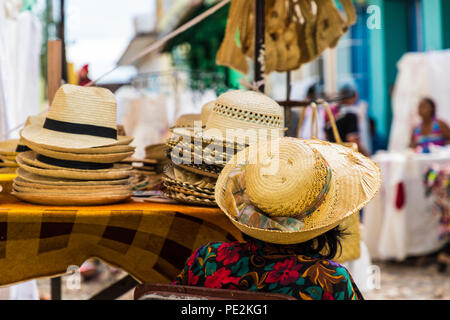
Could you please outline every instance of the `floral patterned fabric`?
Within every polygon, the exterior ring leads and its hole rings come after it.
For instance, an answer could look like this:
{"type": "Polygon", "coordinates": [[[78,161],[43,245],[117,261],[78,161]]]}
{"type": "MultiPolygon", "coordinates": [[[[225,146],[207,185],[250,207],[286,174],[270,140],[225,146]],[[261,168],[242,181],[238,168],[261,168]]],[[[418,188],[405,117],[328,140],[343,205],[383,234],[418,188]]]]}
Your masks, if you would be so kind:
{"type": "Polygon", "coordinates": [[[347,270],[342,266],[334,262],[300,254],[295,246],[272,244],[253,239],[243,243],[239,242],[226,243],[220,242],[213,242],[199,248],[188,259],[184,268],[172,284],[198,286],[210,288],[232,289],[276,293],[290,295],[301,300],[363,300],[363,297],[347,270]]]}

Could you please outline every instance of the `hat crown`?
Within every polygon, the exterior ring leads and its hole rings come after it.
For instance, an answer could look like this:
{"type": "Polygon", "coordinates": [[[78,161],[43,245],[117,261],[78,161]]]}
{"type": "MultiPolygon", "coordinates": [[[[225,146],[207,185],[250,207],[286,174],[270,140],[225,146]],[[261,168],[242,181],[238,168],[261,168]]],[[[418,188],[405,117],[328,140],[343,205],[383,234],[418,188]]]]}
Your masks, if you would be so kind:
{"type": "Polygon", "coordinates": [[[254,205],[270,216],[279,216],[304,217],[307,211],[311,210],[323,194],[326,187],[328,174],[328,166],[325,160],[316,150],[305,144],[300,140],[292,138],[285,138],[278,141],[279,145],[277,152],[266,152],[267,148],[263,149],[259,145],[258,154],[258,161],[254,164],[249,164],[246,171],[246,182],[247,194],[254,205]],[[274,169],[269,173],[268,168],[274,169]]]}
{"type": "Polygon", "coordinates": [[[275,129],[279,137],[284,126],[284,116],[283,109],[271,98],[261,93],[253,91],[233,90],[225,93],[218,97],[215,103],[211,114],[206,124],[206,130],[217,129],[225,133],[227,129],[233,128],[258,130],[259,129],[275,129]]]}
{"type": "Polygon", "coordinates": [[[204,125],[207,123],[208,119],[212,112],[215,105],[215,101],[210,101],[203,106],[201,112],[201,117],[202,125],[204,125]]]}
{"type": "Polygon", "coordinates": [[[117,109],[115,95],[107,89],[96,87],[85,87],[68,84],[65,84],[58,89],[47,115],[47,118],[60,121],[81,124],[91,125],[111,128],[116,129],[117,123],[117,109]]]}

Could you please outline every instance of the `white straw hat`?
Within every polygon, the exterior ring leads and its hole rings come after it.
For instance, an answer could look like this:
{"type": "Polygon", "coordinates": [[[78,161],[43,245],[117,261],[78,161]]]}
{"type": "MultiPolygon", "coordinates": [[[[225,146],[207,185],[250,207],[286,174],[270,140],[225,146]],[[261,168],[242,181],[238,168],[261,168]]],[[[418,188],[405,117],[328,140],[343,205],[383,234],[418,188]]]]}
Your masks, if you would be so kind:
{"type": "Polygon", "coordinates": [[[131,142],[132,138],[128,137],[121,137],[117,135],[116,111],[116,100],[112,92],[104,88],[92,87],[84,87],[67,84],[62,86],[57,90],[52,104],[48,112],[43,126],[32,123],[24,128],[21,132],[21,137],[27,140],[50,149],[52,148],[61,148],[61,151],[84,148],[88,148],[121,144],[127,144],[131,142]]]}
{"type": "Polygon", "coordinates": [[[65,178],[44,176],[32,173],[27,171],[22,168],[18,168],[17,171],[18,178],[30,184],[40,185],[59,186],[75,187],[80,186],[92,186],[96,188],[101,188],[105,185],[111,186],[112,185],[130,185],[130,178],[119,179],[99,180],[87,180],[69,179],[65,178]]]}
{"type": "Polygon", "coordinates": [[[215,191],[216,201],[235,226],[248,235],[267,242],[282,244],[292,244],[304,242],[314,238],[337,226],[345,219],[356,213],[370,201],[379,190],[381,183],[380,169],[372,160],[346,147],[318,140],[303,140],[292,138],[281,138],[279,142],[279,150],[267,151],[267,145],[253,145],[237,154],[225,167],[218,179],[215,191]],[[248,163],[238,163],[237,160],[247,159],[248,163]],[[248,155],[258,155],[257,161],[248,155]],[[271,167],[275,172],[263,172],[271,167]]]}

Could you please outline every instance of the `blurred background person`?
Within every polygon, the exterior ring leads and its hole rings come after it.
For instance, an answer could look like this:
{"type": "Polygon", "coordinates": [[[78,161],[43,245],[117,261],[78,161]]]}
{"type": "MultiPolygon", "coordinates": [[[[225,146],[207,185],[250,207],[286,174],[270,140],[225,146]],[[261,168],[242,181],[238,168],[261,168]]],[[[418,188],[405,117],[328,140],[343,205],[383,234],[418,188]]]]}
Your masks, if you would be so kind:
{"type": "Polygon", "coordinates": [[[436,118],[436,103],[430,98],[423,98],[419,104],[418,111],[419,115],[421,118],[421,123],[414,128],[412,133],[410,147],[415,149],[417,152],[430,153],[430,146],[444,146],[450,142],[450,129],[445,122],[436,118]]]}
{"type": "MultiPolygon", "coordinates": [[[[343,142],[349,142],[357,144],[359,152],[367,156],[371,154],[361,142],[360,133],[358,114],[354,110],[358,105],[359,96],[357,91],[352,85],[344,85],[340,91],[340,96],[347,97],[338,103],[333,113],[335,114],[336,125],[343,142]]],[[[327,140],[332,142],[336,142],[329,119],[328,120],[325,129],[327,140]]]]}

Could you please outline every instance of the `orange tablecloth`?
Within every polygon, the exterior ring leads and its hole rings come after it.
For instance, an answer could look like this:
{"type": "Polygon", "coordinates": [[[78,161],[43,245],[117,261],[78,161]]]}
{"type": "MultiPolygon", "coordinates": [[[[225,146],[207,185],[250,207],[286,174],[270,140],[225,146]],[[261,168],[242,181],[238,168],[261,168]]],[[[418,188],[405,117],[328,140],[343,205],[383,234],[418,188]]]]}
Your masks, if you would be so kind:
{"type": "Polygon", "coordinates": [[[54,276],[66,273],[68,266],[79,266],[88,258],[95,257],[124,270],[141,282],[167,282],[173,280],[181,269],[189,255],[198,247],[212,241],[220,241],[241,240],[241,234],[219,209],[202,207],[132,201],[116,205],[87,207],[69,207],[41,206],[24,203],[11,196],[0,195],[0,285],[5,285],[40,277],[54,276]]]}

